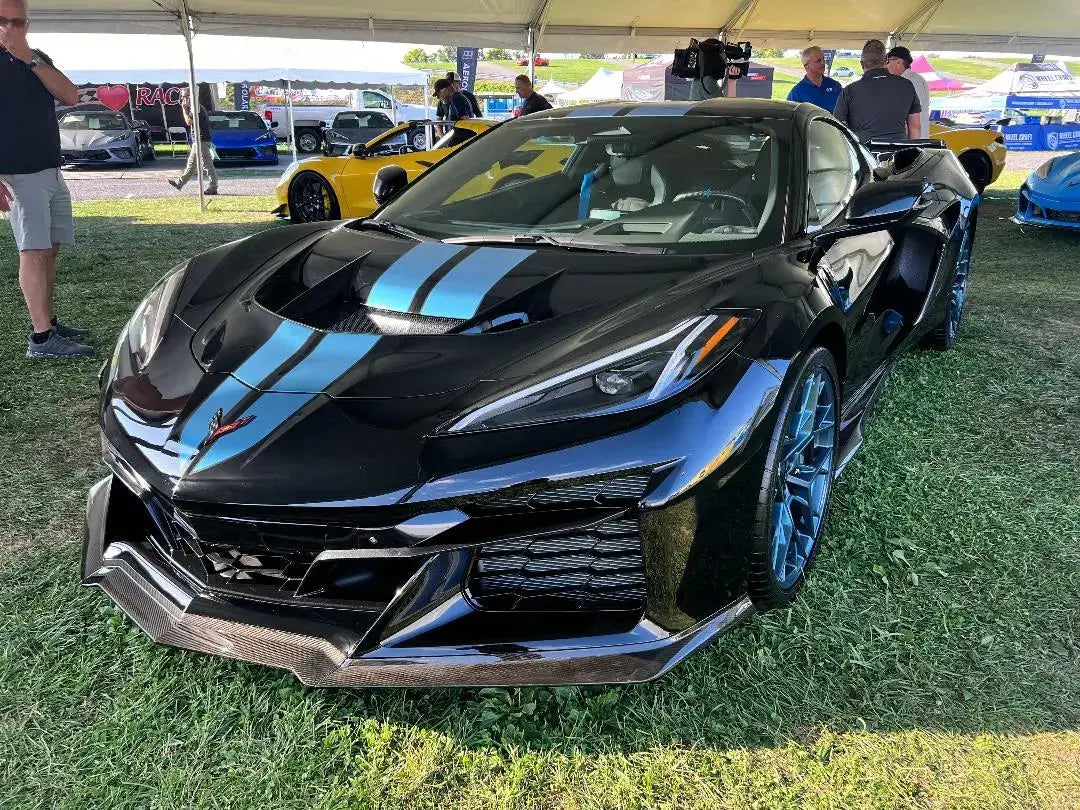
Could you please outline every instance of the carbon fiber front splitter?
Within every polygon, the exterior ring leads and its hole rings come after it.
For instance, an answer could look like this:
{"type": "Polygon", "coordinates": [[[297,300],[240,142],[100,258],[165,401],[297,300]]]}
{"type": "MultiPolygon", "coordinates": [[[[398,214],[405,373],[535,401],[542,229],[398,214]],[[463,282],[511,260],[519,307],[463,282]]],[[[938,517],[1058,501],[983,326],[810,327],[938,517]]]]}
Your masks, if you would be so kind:
{"type": "MultiPolygon", "coordinates": [[[[394,634],[393,639],[357,658],[345,653],[355,641],[311,622],[304,632],[276,628],[273,610],[221,611],[221,601],[201,593],[175,575],[154,551],[121,541],[106,544],[105,533],[112,477],[96,483],[89,495],[85,528],[83,572],[84,584],[101,587],[155,642],[290,670],[304,683],[311,686],[374,687],[587,684],[642,682],[660,676],[710,639],[753,614],[754,608],[746,597],[696,625],[677,634],[667,634],[645,619],[640,632],[626,636],[643,640],[600,646],[576,646],[573,640],[483,645],[470,648],[408,648],[409,629],[394,634]]],[[[434,610],[452,610],[460,603],[452,599],[434,610]]]]}

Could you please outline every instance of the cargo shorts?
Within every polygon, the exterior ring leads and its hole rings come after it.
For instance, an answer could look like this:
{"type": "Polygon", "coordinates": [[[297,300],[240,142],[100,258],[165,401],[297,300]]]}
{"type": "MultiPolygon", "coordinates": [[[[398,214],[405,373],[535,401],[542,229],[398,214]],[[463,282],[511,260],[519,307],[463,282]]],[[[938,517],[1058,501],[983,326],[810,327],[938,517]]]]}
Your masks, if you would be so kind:
{"type": "Polygon", "coordinates": [[[34,173],[24,174],[0,175],[0,180],[10,189],[13,199],[8,217],[19,250],[44,250],[56,245],[74,243],[74,225],[70,193],[59,168],[52,168],[34,173]]]}

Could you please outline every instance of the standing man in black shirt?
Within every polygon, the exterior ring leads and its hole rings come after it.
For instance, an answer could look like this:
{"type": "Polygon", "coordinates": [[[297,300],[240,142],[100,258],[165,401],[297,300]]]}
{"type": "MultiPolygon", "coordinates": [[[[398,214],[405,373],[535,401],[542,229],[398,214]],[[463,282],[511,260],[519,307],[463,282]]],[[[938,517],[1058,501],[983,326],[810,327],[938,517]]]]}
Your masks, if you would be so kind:
{"type": "Polygon", "coordinates": [[[62,160],[54,99],[71,106],[78,102],[77,88],[52,63],[46,55],[30,48],[27,41],[28,13],[24,0],[0,0],[0,212],[7,212],[19,253],[19,280],[31,320],[31,332],[26,355],[32,358],[88,356],[93,350],[80,342],[88,337],[88,332],[59,323],[53,310],[59,246],[75,241],[71,198],[60,170],[62,160]]]}
{"type": "Polygon", "coordinates": [[[192,104],[189,88],[184,88],[181,92],[181,108],[187,127],[192,131],[192,143],[184,173],[177,180],[167,180],[175,189],[181,190],[185,184],[196,176],[198,169],[196,161],[196,148],[201,151],[202,168],[209,178],[209,184],[203,193],[209,195],[217,195],[218,177],[213,162],[211,147],[212,136],[208,111],[202,103],[198,103],[199,127],[199,144],[194,143],[194,130],[192,114],[192,104]]]}
{"type": "Polygon", "coordinates": [[[520,74],[514,79],[516,94],[523,100],[523,104],[516,116],[522,116],[553,108],[545,97],[535,92],[533,85],[528,76],[524,74],[520,74]]]}
{"type": "Polygon", "coordinates": [[[866,42],[862,51],[861,63],[865,72],[861,78],[844,87],[834,109],[834,116],[847,125],[862,144],[877,139],[891,141],[922,138],[920,114],[922,108],[913,84],[905,78],[891,74],[885,65],[886,49],[883,42],[873,39],[866,42]]]}

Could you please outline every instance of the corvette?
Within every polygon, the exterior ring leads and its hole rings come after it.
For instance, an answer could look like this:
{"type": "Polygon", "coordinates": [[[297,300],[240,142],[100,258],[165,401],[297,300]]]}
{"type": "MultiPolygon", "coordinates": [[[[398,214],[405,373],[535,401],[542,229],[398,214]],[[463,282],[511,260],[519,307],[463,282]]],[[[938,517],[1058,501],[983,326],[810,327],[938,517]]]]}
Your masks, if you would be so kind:
{"type": "Polygon", "coordinates": [[[448,155],[462,144],[493,127],[494,122],[477,119],[459,121],[427,150],[424,144],[432,142],[430,122],[409,122],[390,129],[370,141],[354,154],[310,158],[291,164],[279,181],[276,190],[278,205],[272,213],[297,223],[322,221],[370,215],[378,206],[372,195],[373,180],[378,170],[387,165],[401,165],[413,179],[448,155]]]}
{"type": "Polygon", "coordinates": [[[940,139],[949,150],[956,154],[972,182],[980,193],[989,185],[996,181],[1005,167],[1008,150],[1001,133],[983,128],[948,126],[931,121],[929,138],[940,139]]]}
{"type": "Polygon", "coordinates": [[[1051,157],[1035,169],[1022,185],[1018,197],[1017,211],[1011,220],[1018,224],[1080,231],[1080,151],[1051,157]]]}
{"type": "Polygon", "coordinates": [[[897,357],[915,346],[951,347],[962,317],[980,198],[953,154],[941,148],[898,148],[879,166],[828,113],[810,104],[733,99],[648,105],[622,102],[551,111],[494,128],[410,184],[405,169],[386,166],[374,181],[382,207],[374,218],[276,228],[195,256],[167,274],[139,305],[102,372],[101,433],[108,473],[89,493],[82,569],[84,584],[100,587],[148,634],[161,643],[289,669],[305,683],[324,687],[632,682],[658,677],[714,636],[756,612],[790,605],[820,547],[834,481],[860,446],[865,421],[897,357]],[[567,153],[545,173],[497,189],[478,179],[530,152],[559,146],[567,153]]]}

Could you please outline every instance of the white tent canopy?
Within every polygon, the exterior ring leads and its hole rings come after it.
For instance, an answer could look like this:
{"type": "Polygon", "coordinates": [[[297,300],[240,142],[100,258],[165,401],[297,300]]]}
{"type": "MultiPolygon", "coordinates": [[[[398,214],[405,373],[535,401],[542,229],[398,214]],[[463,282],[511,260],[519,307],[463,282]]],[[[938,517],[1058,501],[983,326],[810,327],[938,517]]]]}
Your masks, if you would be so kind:
{"type": "MultiPolygon", "coordinates": [[[[198,67],[198,81],[210,83],[237,83],[244,82],[276,86],[288,85],[295,89],[363,89],[375,87],[426,85],[426,74],[402,65],[390,65],[386,70],[362,71],[339,70],[328,68],[281,68],[221,69],[198,67]]],[[[189,81],[189,71],[185,69],[128,69],[115,70],[65,70],[65,74],[76,84],[183,84],[189,81]]]]}
{"type": "Polygon", "coordinates": [[[536,87],[536,92],[543,96],[559,96],[568,92],[566,87],[553,80],[548,80],[545,84],[537,88],[536,87]]]}
{"type": "Polygon", "coordinates": [[[672,6],[651,0],[624,0],[617,4],[572,0],[485,0],[464,4],[435,3],[431,0],[368,0],[361,6],[350,0],[310,0],[301,4],[264,0],[32,0],[33,30],[44,32],[175,33],[185,2],[199,33],[487,46],[535,47],[553,51],[665,51],[685,43],[688,36],[707,37],[723,31],[728,39],[749,39],[758,47],[800,47],[812,42],[829,47],[859,47],[869,37],[887,37],[922,49],[1048,53],[1080,56],[1080,3],[1075,0],[1045,0],[1034,6],[1010,0],[824,0],[810,5],[802,0],[685,0],[672,6]]]}
{"type": "Polygon", "coordinates": [[[576,89],[562,93],[558,98],[558,105],[564,106],[598,101],[615,100],[621,98],[622,78],[621,72],[601,67],[586,83],[576,89]]]}

